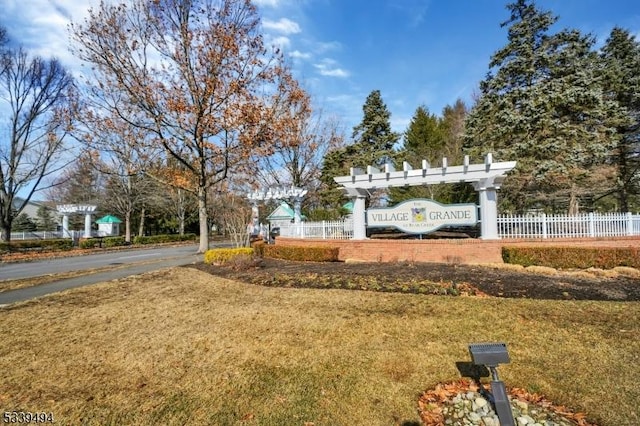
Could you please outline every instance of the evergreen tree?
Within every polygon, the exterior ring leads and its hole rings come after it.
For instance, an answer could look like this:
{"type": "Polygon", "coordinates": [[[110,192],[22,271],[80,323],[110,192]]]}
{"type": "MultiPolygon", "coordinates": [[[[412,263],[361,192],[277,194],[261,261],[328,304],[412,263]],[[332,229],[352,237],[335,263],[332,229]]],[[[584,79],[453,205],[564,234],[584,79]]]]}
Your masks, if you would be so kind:
{"type": "MultiPolygon", "coordinates": [[[[423,159],[428,161],[431,167],[438,167],[442,165],[442,159],[447,158],[448,165],[460,165],[463,161],[463,155],[462,148],[463,144],[464,124],[467,112],[466,106],[462,100],[457,100],[453,106],[448,105],[443,109],[442,118],[428,112],[426,107],[420,106],[415,113],[404,136],[403,146],[395,156],[396,169],[402,168],[402,162],[407,161],[414,167],[419,167],[423,159]]],[[[389,188],[389,203],[394,204],[411,198],[429,198],[445,204],[473,202],[477,201],[477,194],[471,185],[467,183],[441,184],[437,185],[389,188]]]]}
{"type": "MultiPolygon", "coordinates": [[[[404,160],[415,168],[421,166],[423,160],[427,160],[431,167],[436,167],[441,163],[444,152],[444,145],[445,139],[441,121],[436,115],[430,113],[425,106],[420,106],[416,110],[405,134],[402,147],[395,156],[396,169],[401,167],[404,160]]],[[[402,201],[415,198],[427,198],[442,201],[440,194],[446,190],[446,185],[430,185],[428,186],[419,186],[397,187],[389,189],[389,204],[396,204],[402,201]]]]}
{"type": "Polygon", "coordinates": [[[31,232],[36,231],[37,225],[34,220],[25,213],[21,213],[17,216],[16,216],[12,224],[12,232],[31,232]]]}
{"type": "Polygon", "coordinates": [[[379,90],[373,90],[367,98],[363,107],[363,119],[361,123],[354,127],[352,138],[354,143],[328,152],[324,160],[320,178],[321,184],[319,195],[325,207],[329,207],[338,210],[346,201],[342,192],[333,179],[334,177],[348,175],[351,167],[365,169],[369,165],[381,167],[392,158],[394,145],[401,135],[391,130],[390,117],[391,115],[383,101],[379,90]]]}
{"type": "Polygon", "coordinates": [[[605,91],[610,98],[618,102],[625,110],[628,120],[617,128],[619,136],[618,142],[613,153],[612,163],[616,166],[616,178],[613,193],[617,201],[617,208],[621,211],[626,212],[640,207],[640,45],[629,31],[614,27],[601,52],[603,66],[605,91]]]}
{"type": "Polygon", "coordinates": [[[399,134],[391,130],[390,118],[391,115],[382,99],[381,94],[379,90],[374,90],[368,96],[363,107],[363,118],[361,123],[354,127],[352,138],[354,140],[358,154],[358,158],[354,158],[354,167],[359,167],[364,168],[369,165],[378,166],[383,166],[390,159],[393,152],[393,147],[400,137],[399,134]]]}
{"type": "Polygon", "coordinates": [[[37,226],[37,230],[42,231],[55,231],[57,223],[50,209],[44,205],[39,205],[37,212],[37,220],[36,222],[37,226]]]}
{"type": "MultiPolygon", "coordinates": [[[[443,156],[447,158],[450,165],[459,165],[463,163],[464,157],[463,147],[464,141],[465,121],[468,114],[468,109],[464,102],[459,98],[452,106],[448,105],[444,107],[440,126],[442,130],[444,139],[443,156]]],[[[442,203],[471,203],[478,202],[478,198],[477,193],[470,183],[462,182],[447,185],[447,193],[442,195],[442,203]]]]}
{"type": "Polygon", "coordinates": [[[354,164],[357,160],[359,154],[356,145],[349,145],[328,152],[324,159],[320,179],[321,185],[318,193],[322,204],[325,208],[332,209],[336,212],[336,216],[340,212],[340,208],[346,201],[344,193],[341,189],[335,182],[333,178],[337,176],[344,176],[349,174],[351,167],[355,167],[354,164]]]}
{"type": "Polygon", "coordinates": [[[523,211],[535,206],[559,206],[572,212],[577,212],[579,198],[592,193],[593,178],[598,172],[615,140],[615,126],[620,117],[620,110],[615,102],[606,101],[600,82],[597,55],[591,49],[595,40],[574,30],[563,30],[556,34],[550,34],[549,29],[558,19],[550,13],[538,10],[532,0],[520,0],[507,5],[511,17],[501,26],[508,26],[508,44],[494,54],[489,65],[491,70],[480,86],[481,95],[466,121],[466,149],[475,158],[491,152],[498,161],[517,160],[519,165],[502,187],[503,206],[510,210],[523,211]]]}

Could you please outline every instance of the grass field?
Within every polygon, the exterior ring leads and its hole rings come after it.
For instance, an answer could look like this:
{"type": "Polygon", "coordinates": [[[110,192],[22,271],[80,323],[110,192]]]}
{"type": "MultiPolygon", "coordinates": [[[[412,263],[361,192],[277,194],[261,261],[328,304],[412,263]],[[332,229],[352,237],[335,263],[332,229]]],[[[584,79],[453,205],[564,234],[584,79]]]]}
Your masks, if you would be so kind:
{"type": "Polygon", "coordinates": [[[175,268],[74,290],[0,310],[0,411],[52,412],[57,424],[120,425],[404,425],[419,424],[417,401],[422,392],[438,383],[460,378],[455,362],[469,361],[468,342],[506,341],[513,363],[500,367],[500,376],[507,384],[543,394],[556,403],[587,414],[588,419],[603,426],[640,425],[640,303],[550,301],[413,295],[337,290],[266,288],[224,280],[190,268],[175,268]]]}

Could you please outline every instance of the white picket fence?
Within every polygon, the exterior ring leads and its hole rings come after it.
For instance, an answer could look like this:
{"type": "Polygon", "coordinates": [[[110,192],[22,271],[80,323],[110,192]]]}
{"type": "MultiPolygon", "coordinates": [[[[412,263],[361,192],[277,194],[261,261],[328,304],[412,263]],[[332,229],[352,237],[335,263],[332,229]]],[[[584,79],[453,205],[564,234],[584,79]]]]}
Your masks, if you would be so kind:
{"type": "Polygon", "coordinates": [[[522,216],[510,215],[499,215],[498,220],[498,233],[501,238],[591,238],[604,237],[635,236],[640,235],[640,214],[622,213],[609,213],[603,214],[589,213],[578,215],[547,215],[543,214],[522,216]]]}
{"type": "Polygon", "coordinates": [[[62,231],[27,231],[23,232],[11,232],[11,241],[24,240],[42,240],[46,239],[69,238],[77,239],[84,237],[84,231],[68,231],[65,237],[62,231]]]}
{"type": "Polygon", "coordinates": [[[344,220],[313,222],[302,222],[298,224],[291,223],[280,227],[280,235],[285,237],[300,238],[340,239],[351,239],[353,236],[353,222],[349,219],[344,220]]]}
{"type": "MultiPolygon", "coordinates": [[[[541,238],[545,239],[558,238],[586,238],[632,236],[640,236],[640,214],[622,213],[612,213],[602,214],[590,213],[579,215],[500,215],[497,220],[498,233],[501,238],[541,238]]],[[[300,238],[339,239],[350,239],[353,235],[353,223],[351,219],[346,220],[313,222],[303,222],[299,224],[288,224],[280,228],[280,235],[285,237],[300,238]]]]}

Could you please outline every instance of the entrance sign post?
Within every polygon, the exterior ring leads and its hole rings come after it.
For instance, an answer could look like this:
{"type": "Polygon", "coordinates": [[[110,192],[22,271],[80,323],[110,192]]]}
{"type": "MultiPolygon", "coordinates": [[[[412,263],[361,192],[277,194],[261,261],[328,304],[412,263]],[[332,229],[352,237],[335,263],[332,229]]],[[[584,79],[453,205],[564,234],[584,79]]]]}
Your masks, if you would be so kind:
{"type": "Polygon", "coordinates": [[[499,239],[497,228],[497,192],[505,178],[506,174],[516,166],[516,161],[504,162],[493,162],[492,154],[488,153],[483,164],[469,164],[469,157],[465,155],[463,165],[457,166],[449,166],[446,157],[442,161],[442,167],[431,168],[427,161],[423,159],[421,168],[415,170],[408,162],[403,162],[403,170],[397,170],[390,164],[386,164],[383,172],[369,165],[366,171],[356,168],[351,168],[350,175],[334,177],[334,181],[343,187],[348,196],[354,200],[353,218],[354,228],[353,239],[359,240],[366,239],[366,214],[364,206],[368,190],[381,188],[464,182],[472,183],[479,195],[481,230],[481,239],[499,239]]]}

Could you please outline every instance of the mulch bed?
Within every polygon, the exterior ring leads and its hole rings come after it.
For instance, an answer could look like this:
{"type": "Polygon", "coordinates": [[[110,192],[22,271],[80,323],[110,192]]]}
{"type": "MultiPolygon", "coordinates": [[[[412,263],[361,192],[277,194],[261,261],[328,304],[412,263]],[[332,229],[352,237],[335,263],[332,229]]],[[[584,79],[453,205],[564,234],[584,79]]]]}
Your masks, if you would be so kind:
{"type": "Polygon", "coordinates": [[[640,301],[640,279],[621,276],[613,277],[559,274],[549,275],[477,265],[459,265],[440,263],[389,263],[297,262],[265,258],[255,264],[249,265],[218,266],[201,263],[191,266],[214,275],[258,285],[307,288],[337,288],[436,294],[463,294],[480,296],[484,295],[507,298],[570,300],[634,301],[640,301]],[[431,286],[425,290],[427,283],[431,286]],[[441,290],[435,289],[436,284],[441,290]]]}

